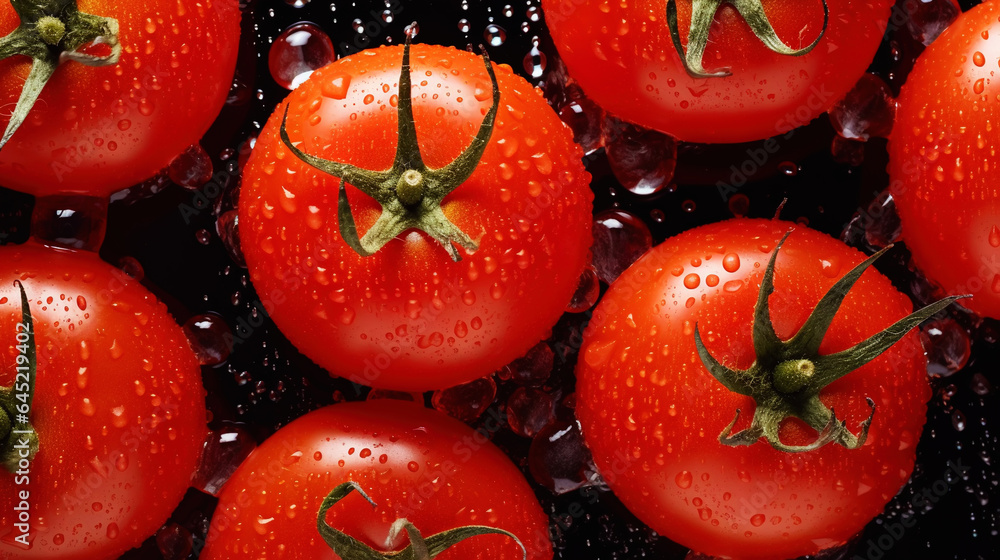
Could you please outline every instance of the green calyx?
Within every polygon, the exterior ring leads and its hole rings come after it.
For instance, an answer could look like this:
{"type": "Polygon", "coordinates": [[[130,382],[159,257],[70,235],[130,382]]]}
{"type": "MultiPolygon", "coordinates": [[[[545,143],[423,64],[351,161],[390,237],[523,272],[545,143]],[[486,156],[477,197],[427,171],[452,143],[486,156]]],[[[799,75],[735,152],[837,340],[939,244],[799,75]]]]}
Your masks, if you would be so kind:
{"type": "Polygon", "coordinates": [[[22,319],[17,330],[17,350],[15,382],[13,387],[0,387],[0,460],[5,468],[12,473],[17,473],[21,459],[31,460],[39,449],[39,438],[30,421],[35,382],[37,362],[33,323],[27,296],[20,281],[14,281],[20,290],[22,310],[22,319]]]}
{"type": "Polygon", "coordinates": [[[286,104],[280,131],[282,141],[297,157],[309,165],[340,179],[338,206],[338,218],[341,237],[354,251],[363,256],[370,256],[402,232],[411,229],[424,231],[444,247],[455,262],[462,259],[454,243],[471,252],[479,245],[444,216],[441,204],[443,199],[469,178],[477,167],[492,135],[500,98],[498,82],[486,51],[482,55],[492,86],[492,104],[470,145],[453,161],[443,168],[433,169],[426,166],[421,157],[412,109],[410,69],[410,38],[408,34],[404,49],[398,96],[398,141],[394,163],[390,169],[383,171],[371,171],[309,155],[292,144],[286,130],[288,108],[286,104]],[[345,183],[349,183],[379,202],[383,211],[376,222],[360,239],[346,193],[345,183]]]}
{"type": "Polygon", "coordinates": [[[768,299],[773,291],[774,268],[778,253],[791,231],[780,241],[772,254],[763,278],[754,312],[752,334],[755,356],[755,362],[746,370],[734,370],[720,363],[706,348],[697,325],[695,329],[695,344],[701,360],[712,376],[732,392],[751,397],[757,403],[750,427],[734,434],[732,430],[739,418],[740,410],[719,436],[720,443],[730,446],[753,445],[762,437],[776,450],[788,452],[810,451],[832,442],[850,449],[860,448],[865,442],[876,408],[873,399],[867,398],[871,413],[861,424],[858,436],[851,432],[844,421],[838,420],[833,409],[827,408],[818,397],[825,387],[878,357],[917,325],[966,295],[947,297],[923,308],[902,319],[880,332],[848,349],[833,354],[819,355],[819,347],[846,295],[868,267],[891,247],[886,247],[855,267],[838,281],[821,299],[800,330],[787,341],[778,339],[771,322],[768,299]],[[782,422],[789,417],[799,418],[819,433],[816,440],[804,446],[791,446],[780,442],[779,431],[782,422]]]}
{"type": "Polygon", "coordinates": [[[467,539],[481,535],[494,534],[504,535],[513,539],[523,552],[523,558],[527,560],[527,551],[522,542],[513,534],[504,530],[486,526],[465,526],[449,530],[424,538],[416,527],[405,519],[398,519],[392,525],[388,540],[392,541],[404,530],[411,543],[401,551],[384,553],[378,552],[350,536],[331,527],[325,520],[328,510],[355,490],[375,508],[375,503],[355,482],[346,482],[339,485],[330,492],[323,501],[317,515],[317,527],[325,542],[340,558],[354,560],[432,560],[449,548],[467,539]]]}
{"type": "Polygon", "coordinates": [[[771,50],[782,55],[801,56],[811,51],[818,43],[825,33],[829,22],[829,10],[826,0],[823,0],[824,22],[819,34],[812,43],[802,48],[794,49],[786,45],[778,36],[767,16],[761,0],[692,0],[692,12],[686,52],[682,44],[679,30],[676,0],[667,0],[666,10],[667,20],[673,44],[689,74],[695,78],[723,77],[731,75],[728,69],[722,69],[712,72],[706,70],[703,66],[703,56],[709,40],[709,35],[716,13],[724,3],[730,4],[741,15],[755,35],[771,50]]]}
{"type": "Polygon", "coordinates": [[[64,59],[92,66],[104,66],[116,64],[120,56],[121,47],[118,41],[118,23],[116,19],[87,14],[79,11],[75,0],[10,0],[20,19],[20,25],[9,34],[0,39],[0,60],[18,55],[32,57],[32,66],[0,142],[1,150],[7,143],[26,118],[47,82],[64,59]],[[100,42],[108,47],[108,54],[96,55],[78,49],[100,42]]]}

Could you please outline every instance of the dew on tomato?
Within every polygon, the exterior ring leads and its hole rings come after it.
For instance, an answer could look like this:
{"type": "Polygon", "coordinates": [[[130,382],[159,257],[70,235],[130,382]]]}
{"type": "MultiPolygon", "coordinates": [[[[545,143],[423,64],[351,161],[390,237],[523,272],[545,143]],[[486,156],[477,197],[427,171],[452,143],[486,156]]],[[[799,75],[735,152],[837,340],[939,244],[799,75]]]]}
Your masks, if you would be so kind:
{"type": "MultiPolygon", "coordinates": [[[[748,368],[755,358],[750,333],[758,289],[770,253],[790,226],[788,222],[738,219],[689,230],[651,250],[610,286],[586,331],[577,368],[578,416],[598,468],[627,507],[658,532],[703,553],[744,558],[797,557],[848,540],[885,506],[909,475],[914,463],[914,446],[899,445],[900,432],[920,433],[929,394],[925,361],[915,334],[910,334],[875,361],[837,381],[821,394],[853,430],[867,414],[861,394],[877,399],[880,408],[864,446],[853,450],[828,446],[806,453],[784,453],[761,441],[748,446],[726,447],[718,441],[737,408],[751,416],[755,401],[729,391],[705,370],[695,349],[695,326],[707,346],[727,367],[748,368]],[[901,477],[884,477],[886,467],[901,477]],[[830,509],[813,508],[821,502],[830,509]]],[[[861,255],[838,241],[798,226],[787,241],[788,251],[779,255],[769,304],[778,338],[788,339],[804,321],[819,298],[861,255]],[[823,268],[841,271],[831,277],[823,268]]],[[[885,278],[867,270],[849,294],[822,343],[823,354],[845,349],[910,313],[910,304],[885,278]]],[[[787,420],[779,427],[782,440],[799,446],[812,440],[803,424],[787,420]]],[[[740,415],[737,431],[747,425],[747,416],[740,415]]]]}

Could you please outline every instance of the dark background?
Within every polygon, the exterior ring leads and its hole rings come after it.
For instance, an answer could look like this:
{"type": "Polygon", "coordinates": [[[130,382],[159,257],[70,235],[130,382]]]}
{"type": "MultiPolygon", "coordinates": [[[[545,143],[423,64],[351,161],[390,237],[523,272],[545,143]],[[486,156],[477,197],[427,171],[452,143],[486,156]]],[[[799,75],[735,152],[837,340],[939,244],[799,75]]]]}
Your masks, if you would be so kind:
{"type": "MultiPolygon", "coordinates": [[[[996,427],[1000,419],[996,391],[982,387],[998,379],[997,323],[955,315],[974,341],[968,366],[950,377],[932,379],[935,390],[911,482],[850,548],[837,551],[830,557],[885,559],[922,558],[990,558],[1000,549],[996,427]],[[911,499],[940,480],[949,480],[948,492],[930,507],[914,511],[911,499]],[[896,538],[888,526],[900,522],[903,516],[915,516],[917,525],[896,538]],[[949,475],[948,460],[970,468],[962,479],[949,475]],[[892,546],[871,549],[880,537],[892,546]]],[[[484,43],[484,28],[492,22],[507,31],[506,43],[489,49],[492,60],[509,65],[530,80],[523,62],[537,36],[549,68],[535,83],[560,82],[553,74],[557,57],[543,20],[531,22],[526,10],[540,1],[402,1],[389,4],[403,8],[387,23],[382,18],[383,2],[335,2],[312,0],[299,8],[279,1],[254,1],[244,8],[243,42],[237,78],[229,103],[202,143],[219,172],[234,164],[237,155],[223,161],[223,150],[236,150],[263,125],[275,104],[288,93],[271,78],[266,61],[269,44],[284,28],[302,21],[314,22],[328,33],[339,57],[357,51],[356,45],[369,46],[402,41],[404,25],[419,21],[418,41],[459,46],[484,43]],[[365,43],[351,25],[355,19],[377,23],[378,32],[365,43]],[[470,23],[467,34],[459,29],[462,18],[470,23]]],[[[144,284],[166,303],[179,323],[207,311],[219,314],[233,329],[250,316],[256,297],[245,269],[235,263],[216,232],[216,213],[232,208],[238,181],[230,181],[224,194],[187,222],[178,207],[193,204],[195,194],[161,178],[154,196],[149,184],[110,205],[102,258],[117,265],[124,256],[136,259],[144,270],[144,284]]],[[[875,139],[862,146],[864,162],[857,166],[841,163],[830,154],[834,131],[825,115],[795,133],[795,140],[749,183],[738,191],[748,199],[747,216],[771,218],[784,198],[783,218],[801,221],[868,251],[862,229],[848,225],[887,186],[885,141],[875,139]]],[[[292,419],[339,399],[363,399],[367,391],[330,377],[293,348],[267,319],[243,340],[224,364],[203,369],[214,429],[239,423],[259,442],[292,419]]],[[[714,146],[680,145],[676,184],[648,198],[632,195],[616,181],[601,150],[586,159],[596,197],[595,212],[616,206],[645,219],[656,242],[694,226],[733,217],[733,208],[714,185],[729,178],[731,164],[744,160],[754,145],[714,146]]],[[[577,492],[558,497],[534,481],[527,467],[528,440],[501,429],[493,438],[522,467],[557,529],[557,558],[580,559],[685,558],[686,549],[657,536],[634,518],[610,493],[601,491],[595,504],[577,492]],[[570,504],[582,503],[583,514],[571,516],[570,504]]],[[[888,34],[871,69],[898,90],[918,49],[902,29],[888,34]]],[[[26,240],[33,198],[0,188],[0,233],[8,243],[26,240]]],[[[171,520],[197,537],[205,534],[216,499],[192,489],[171,520]]],[[[904,293],[924,293],[926,285],[908,266],[906,247],[898,246],[878,265],[904,293]]],[[[548,388],[557,395],[572,393],[574,354],[558,360],[548,388]]],[[[564,340],[584,325],[588,314],[566,315],[553,331],[553,342],[564,340]]],[[[156,541],[151,537],[142,548],[123,556],[128,559],[160,558],[156,541]]],[[[499,409],[512,388],[501,385],[494,407],[499,409]]],[[[875,224],[892,230],[891,216],[875,224]]],[[[962,0],[963,10],[979,2],[962,0]]]]}

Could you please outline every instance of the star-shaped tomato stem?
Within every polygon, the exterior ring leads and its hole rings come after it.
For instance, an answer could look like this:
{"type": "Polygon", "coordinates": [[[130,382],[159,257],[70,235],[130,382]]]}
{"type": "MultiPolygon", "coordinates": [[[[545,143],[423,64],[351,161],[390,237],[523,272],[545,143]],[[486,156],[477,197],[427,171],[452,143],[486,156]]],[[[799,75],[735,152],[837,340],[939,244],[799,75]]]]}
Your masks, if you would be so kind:
{"type": "Polygon", "coordinates": [[[467,539],[482,535],[498,534],[510,537],[522,550],[524,559],[527,560],[527,550],[519,538],[508,531],[488,526],[465,526],[441,532],[425,538],[415,526],[406,519],[397,519],[392,525],[386,544],[387,549],[401,532],[405,531],[411,543],[403,551],[383,553],[377,551],[346,534],[331,527],[325,520],[328,510],[352,492],[357,492],[375,508],[376,504],[359,485],[353,482],[345,482],[333,489],[323,500],[317,516],[317,527],[321,536],[331,549],[341,558],[355,560],[432,560],[446,550],[467,539]]]}
{"type": "Polygon", "coordinates": [[[676,0],[668,0],[666,7],[667,21],[673,44],[689,74],[696,78],[723,77],[731,75],[728,68],[710,72],[703,67],[703,58],[715,16],[722,4],[729,3],[741,15],[755,35],[771,50],[782,55],[801,56],[811,51],[818,43],[825,33],[829,20],[829,10],[826,0],[823,0],[824,22],[819,34],[812,43],[802,48],[794,49],[785,44],[778,36],[768,18],[760,0],[692,0],[692,12],[688,35],[686,52],[682,44],[679,30],[676,0]]]}
{"type": "Polygon", "coordinates": [[[728,446],[752,445],[762,437],[776,449],[788,452],[810,451],[832,442],[850,449],[860,448],[865,442],[876,408],[873,399],[866,398],[871,411],[856,436],[819,398],[822,390],[831,383],[875,359],[920,323],[966,295],[946,297],[915,312],[869,338],[843,351],[824,355],[818,354],[821,342],[848,292],[868,267],[891,247],[886,247],[855,267],[838,281],[821,299],[799,331],[788,340],[779,340],[771,322],[768,299],[773,291],[774,268],[778,253],[791,231],[780,241],[772,254],[763,278],[754,312],[752,338],[756,360],[747,370],[732,369],[719,362],[705,347],[697,323],[695,329],[695,344],[701,360],[712,376],[732,392],[751,397],[757,403],[750,427],[734,434],[732,430],[738,420],[740,411],[719,437],[720,442],[728,446]],[[782,443],[779,437],[780,424],[788,417],[799,418],[819,433],[817,439],[808,445],[792,446],[782,443]]]}
{"type": "Polygon", "coordinates": [[[500,98],[499,86],[487,53],[483,50],[483,60],[492,84],[492,104],[470,145],[453,161],[443,168],[433,169],[424,164],[420,152],[412,109],[410,69],[410,38],[407,34],[403,55],[398,95],[398,141],[393,166],[385,171],[364,170],[348,164],[331,161],[307,154],[292,143],[286,129],[288,109],[286,105],[280,132],[283,143],[300,159],[311,166],[341,179],[338,198],[338,218],[341,236],[352,249],[362,256],[370,256],[402,232],[411,229],[424,231],[444,247],[455,262],[461,259],[456,244],[471,252],[478,248],[478,244],[444,215],[441,205],[444,198],[469,178],[477,167],[492,135],[500,98]],[[345,189],[345,183],[349,183],[379,202],[383,211],[376,222],[360,239],[345,189]]]}
{"type": "Polygon", "coordinates": [[[75,0],[10,0],[20,19],[20,25],[0,40],[0,60],[19,55],[32,58],[32,65],[18,100],[0,142],[0,149],[4,147],[24,121],[40,95],[44,87],[62,61],[73,61],[92,66],[103,66],[116,64],[120,58],[121,47],[118,41],[118,23],[116,19],[89,14],[79,11],[75,0]],[[107,45],[106,51],[98,55],[83,48],[96,43],[107,45]]]}
{"type": "Polygon", "coordinates": [[[39,449],[38,435],[30,421],[36,374],[37,363],[33,321],[28,300],[23,286],[20,281],[14,281],[20,290],[22,319],[18,325],[15,338],[18,351],[16,363],[15,386],[0,388],[0,461],[7,470],[13,473],[19,469],[20,459],[32,459],[39,449]]]}

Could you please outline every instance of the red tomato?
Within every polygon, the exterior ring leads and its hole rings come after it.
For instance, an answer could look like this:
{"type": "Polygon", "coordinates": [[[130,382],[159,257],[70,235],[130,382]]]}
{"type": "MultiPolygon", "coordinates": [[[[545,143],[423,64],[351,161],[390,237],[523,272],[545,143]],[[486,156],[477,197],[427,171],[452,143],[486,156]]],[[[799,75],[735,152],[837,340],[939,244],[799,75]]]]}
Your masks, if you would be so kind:
{"type": "MultiPolygon", "coordinates": [[[[304,353],[332,373],[370,386],[409,391],[443,388],[484,376],[521,355],[543,338],[568,304],[589,256],[592,192],[570,132],[533,88],[504,65],[496,68],[501,98],[493,134],[474,173],[443,200],[443,216],[479,243],[478,250],[457,249],[463,260],[455,263],[442,245],[423,231],[407,229],[369,257],[359,256],[341,237],[337,211],[339,180],[303,163],[278,138],[286,107],[290,141],[308,155],[351,164],[368,171],[391,168],[397,148],[397,112],[402,47],[382,47],[342,59],[317,71],[279,106],[259,137],[244,174],[239,211],[240,237],[254,286],[278,327],[304,353]]],[[[493,101],[483,59],[463,50],[415,44],[411,57],[413,112],[421,157],[431,169],[445,167],[470,146],[493,101]]],[[[350,186],[347,191],[359,232],[367,231],[381,214],[380,204],[350,186]]]]}
{"type": "Polygon", "coordinates": [[[0,287],[0,331],[8,347],[0,356],[0,386],[14,385],[18,351],[15,340],[16,324],[21,322],[20,290],[11,283],[17,278],[23,283],[33,317],[38,365],[30,419],[39,437],[39,450],[31,462],[25,483],[5,471],[0,479],[0,558],[113,559],[154,533],[170,515],[190,485],[190,476],[197,467],[206,432],[206,411],[199,366],[181,331],[155,297],[123,273],[100,261],[96,254],[49,248],[32,243],[0,248],[4,282],[0,287]],[[15,511],[22,490],[28,491],[30,551],[16,541],[21,512],[15,511]]]}
{"type": "Polygon", "coordinates": [[[973,294],[963,305],[980,314],[1000,319],[1000,198],[995,171],[1000,162],[990,130],[1000,116],[996,98],[1000,90],[996,80],[996,62],[1000,57],[1000,3],[990,0],[961,15],[919,58],[900,93],[895,126],[889,143],[891,191],[902,222],[902,237],[921,270],[950,294],[973,294]]]}
{"type": "MultiPolygon", "coordinates": [[[[803,49],[819,39],[812,51],[797,57],[772,51],[753,33],[733,3],[722,3],[711,22],[707,45],[700,59],[707,74],[727,70],[732,74],[725,77],[692,77],[675,48],[667,21],[667,0],[639,0],[632,2],[610,2],[603,0],[543,0],[542,4],[553,39],[572,76],[593,100],[619,117],[691,142],[740,142],[770,137],[809,123],[847,93],[869,65],[882,38],[892,4],[892,0],[826,0],[830,16],[824,33],[824,0],[760,0],[756,3],[771,23],[779,41],[790,49],[803,49]]],[[[679,39],[688,53],[692,6],[688,0],[676,1],[679,39]]]]}
{"type": "MultiPolygon", "coordinates": [[[[118,20],[121,49],[119,63],[98,68],[71,61],[59,65],[24,122],[0,153],[0,185],[37,195],[67,192],[103,196],[145,180],[169,164],[173,157],[200,139],[222,108],[231,84],[239,42],[240,11],[236,0],[211,0],[203,3],[192,0],[125,0],[117,3],[104,0],[78,0],[79,11],[118,20]]],[[[0,106],[14,108],[32,64],[29,57],[15,56],[0,61],[0,106]]],[[[0,3],[0,35],[7,35],[19,25],[19,18],[9,2],[0,3]]],[[[0,117],[0,132],[7,126],[10,110],[0,117]]]]}
{"type": "MultiPolygon", "coordinates": [[[[402,549],[409,543],[405,533],[390,539],[390,528],[397,519],[406,518],[426,537],[461,526],[486,525],[514,533],[526,548],[528,560],[550,560],[553,555],[546,518],[522,474],[483,432],[475,432],[456,420],[413,403],[393,400],[377,400],[360,403],[337,404],[309,413],[280,430],[255,450],[223,488],[201,558],[211,560],[244,557],[262,558],[276,555],[297,560],[337,558],[317,531],[317,515],[322,501],[337,486],[350,480],[358,484],[377,504],[376,508],[354,493],[331,507],[323,521],[383,553],[402,549]]],[[[524,553],[510,536],[484,535],[465,540],[435,557],[441,560],[521,560],[524,553]]]]}
{"type": "MultiPolygon", "coordinates": [[[[696,326],[709,353],[729,368],[749,368],[756,358],[751,332],[755,305],[767,262],[783,234],[795,227],[777,257],[769,308],[776,336],[785,341],[795,334],[829,288],[864,256],[829,236],[787,222],[738,219],[693,229],[665,241],[641,258],[613,284],[595,311],[584,338],[578,370],[578,414],[586,441],[610,486],[630,510],[660,534],[709,555],[736,558],[771,559],[799,557],[847,541],[881,510],[910,477],[930,393],[923,350],[912,332],[873,361],[832,382],[818,396],[854,434],[871,412],[865,398],[872,398],[877,409],[864,445],[853,450],[832,442],[815,450],[793,453],[778,450],[763,439],[749,445],[725,446],[718,439],[739,410],[743,411],[731,432],[746,429],[757,408],[755,399],[730,391],[708,372],[695,347],[696,326]]],[[[911,313],[911,303],[875,270],[868,269],[849,292],[818,349],[822,356],[849,348],[911,313]]],[[[778,424],[781,444],[806,445],[817,438],[817,433],[795,417],[778,424]]]]}

